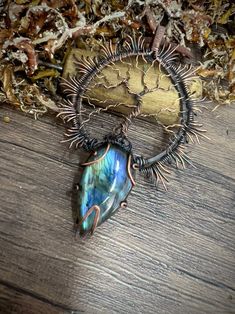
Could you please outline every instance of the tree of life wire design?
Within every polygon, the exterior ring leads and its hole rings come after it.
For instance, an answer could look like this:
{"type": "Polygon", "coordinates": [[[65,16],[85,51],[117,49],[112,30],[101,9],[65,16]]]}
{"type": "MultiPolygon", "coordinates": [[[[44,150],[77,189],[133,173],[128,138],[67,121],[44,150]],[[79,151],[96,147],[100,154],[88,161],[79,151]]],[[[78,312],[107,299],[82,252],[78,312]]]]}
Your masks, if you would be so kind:
{"type": "Polygon", "coordinates": [[[122,46],[109,44],[102,47],[100,56],[83,58],[75,61],[80,76],[71,77],[63,81],[64,92],[67,94],[67,98],[63,104],[59,114],[69,126],[65,135],[67,139],[65,141],[70,142],[70,146],[80,147],[88,151],[93,151],[105,144],[110,143],[118,145],[128,152],[132,154],[132,167],[138,170],[157,184],[161,182],[166,189],[165,181],[168,181],[167,176],[170,172],[168,167],[174,163],[178,168],[181,165],[184,169],[187,164],[192,164],[184,149],[184,145],[190,141],[194,142],[194,139],[199,142],[199,137],[206,137],[204,134],[205,130],[201,129],[202,125],[195,121],[198,100],[194,100],[190,94],[187,83],[192,77],[195,77],[195,71],[191,65],[182,65],[179,61],[176,51],[177,47],[173,47],[169,44],[165,45],[156,44],[151,47],[146,47],[144,39],[140,37],[136,40],[135,38],[129,37],[122,46]],[[173,87],[177,92],[180,105],[178,129],[170,138],[167,147],[159,153],[149,158],[137,155],[133,152],[131,143],[127,135],[128,129],[134,118],[141,116],[142,99],[147,94],[156,91],[160,88],[159,76],[154,87],[149,88],[145,80],[147,76],[149,68],[157,67],[162,75],[169,77],[173,87]],[[124,118],[123,122],[115,127],[111,133],[107,135],[101,140],[90,136],[86,128],[92,115],[105,111],[117,106],[124,106],[131,110],[124,118]],[[133,96],[135,101],[134,105],[128,105],[123,102],[118,102],[104,106],[111,101],[108,99],[100,100],[88,96],[88,93],[99,86],[103,88],[111,89],[119,85],[125,86],[128,94],[133,96]],[[137,93],[130,90],[130,70],[133,63],[129,62],[130,58],[135,58],[135,65],[138,69],[140,58],[148,66],[146,71],[140,68],[142,75],[143,89],[137,93]],[[106,68],[116,72],[120,82],[114,85],[110,84],[102,73],[106,68]],[[89,114],[86,120],[82,119],[86,110],[83,105],[84,101],[93,109],[89,114]],[[119,62],[125,64],[127,69],[124,77],[116,65],[119,62]],[[102,107],[97,108],[93,101],[97,103],[102,103],[102,107]]]}

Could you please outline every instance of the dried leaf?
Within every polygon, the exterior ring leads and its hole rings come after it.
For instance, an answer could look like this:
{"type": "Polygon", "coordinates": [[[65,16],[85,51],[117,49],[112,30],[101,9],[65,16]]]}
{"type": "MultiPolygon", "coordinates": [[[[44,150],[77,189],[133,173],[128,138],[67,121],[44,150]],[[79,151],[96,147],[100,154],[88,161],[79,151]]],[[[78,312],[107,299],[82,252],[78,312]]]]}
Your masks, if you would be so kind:
{"type": "Polygon", "coordinates": [[[218,20],[217,22],[221,24],[226,24],[228,22],[229,18],[234,12],[233,13],[233,9],[231,6],[218,20]]]}
{"type": "Polygon", "coordinates": [[[0,72],[0,79],[3,85],[3,90],[5,94],[8,101],[15,106],[20,106],[21,104],[18,98],[16,97],[15,92],[13,85],[14,75],[13,70],[13,66],[11,65],[5,65],[7,66],[3,66],[0,72]]]}
{"type": "Polygon", "coordinates": [[[20,38],[15,38],[14,40],[5,42],[4,46],[3,44],[3,49],[8,49],[11,47],[15,47],[19,49],[21,51],[25,52],[28,58],[25,68],[27,74],[30,76],[34,73],[38,66],[37,58],[37,54],[32,43],[30,39],[22,37],[18,37],[20,38]]]}
{"type": "Polygon", "coordinates": [[[35,81],[42,78],[49,77],[59,77],[60,75],[60,74],[57,70],[53,69],[45,69],[47,70],[42,70],[40,71],[35,75],[30,78],[32,79],[30,80],[35,81]]]}

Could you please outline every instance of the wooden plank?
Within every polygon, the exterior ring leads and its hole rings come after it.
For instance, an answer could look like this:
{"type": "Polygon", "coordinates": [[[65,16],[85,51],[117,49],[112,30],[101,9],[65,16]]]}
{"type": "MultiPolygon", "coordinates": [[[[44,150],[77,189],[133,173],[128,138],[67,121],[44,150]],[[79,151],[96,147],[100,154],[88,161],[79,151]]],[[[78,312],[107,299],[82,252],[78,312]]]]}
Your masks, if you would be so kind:
{"type": "MultiPolygon", "coordinates": [[[[78,151],[68,151],[65,145],[60,143],[64,126],[55,122],[54,117],[44,117],[37,122],[15,111],[2,107],[0,111],[0,121],[6,114],[12,119],[9,124],[1,122],[0,157],[0,198],[2,202],[0,209],[0,277],[3,282],[50,301],[55,305],[87,313],[208,313],[234,313],[235,281],[234,256],[234,214],[233,210],[234,174],[234,108],[227,107],[214,112],[205,112],[202,117],[212,141],[203,141],[203,145],[189,145],[190,154],[197,168],[176,171],[172,174],[168,192],[158,191],[145,181],[141,176],[137,176],[137,185],[128,199],[128,210],[122,210],[96,231],[95,236],[87,240],[75,239],[72,228],[71,195],[70,191],[73,182],[78,175],[78,162],[85,159],[85,153],[78,151]]],[[[149,123],[138,120],[129,132],[135,146],[139,152],[150,153],[161,141],[158,130],[149,123]]],[[[92,131],[98,133],[112,127],[115,117],[105,115],[95,121],[92,131]]]]}
{"type": "Polygon", "coordinates": [[[2,284],[0,284],[0,309],[1,313],[8,314],[20,314],[18,313],[30,314],[34,313],[41,314],[56,314],[69,313],[66,309],[55,306],[49,301],[45,299],[39,298],[24,291],[18,288],[17,288],[2,284]]]}

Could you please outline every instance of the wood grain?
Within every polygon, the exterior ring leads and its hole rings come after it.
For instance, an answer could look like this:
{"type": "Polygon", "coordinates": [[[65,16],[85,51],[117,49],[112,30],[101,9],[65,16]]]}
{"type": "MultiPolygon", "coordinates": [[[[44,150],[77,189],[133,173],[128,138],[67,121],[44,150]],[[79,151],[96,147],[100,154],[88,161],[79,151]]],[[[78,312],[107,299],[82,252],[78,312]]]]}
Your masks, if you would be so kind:
{"type": "MultiPolygon", "coordinates": [[[[234,108],[226,107],[213,112],[206,110],[200,118],[204,122],[212,141],[202,141],[202,145],[190,145],[188,149],[196,167],[174,171],[171,177],[168,191],[157,190],[140,176],[137,176],[137,185],[128,199],[128,209],[120,211],[112,218],[98,229],[93,237],[83,240],[74,238],[71,205],[71,186],[79,175],[78,163],[86,158],[85,153],[78,151],[69,151],[65,144],[60,143],[64,127],[53,117],[44,117],[37,121],[7,107],[0,107],[0,127],[1,131],[0,146],[0,252],[0,313],[41,313],[45,309],[44,313],[161,313],[176,314],[219,313],[224,314],[235,313],[235,263],[234,196],[234,116],[234,108]],[[11,119],[10,123],[1,122],[7,114],[11,119]]],[[[149,154],[162,142],[160,130],[149,123],[140,120],[129,130],[134,146],[139,151],[149,154]]],[[[115,117],[106,114],[96,121],[91,131],[98,133],[112,127],[115,117]]]]}
{"type": "Polygon", "coordinates": [[[49,301],[46,299],[31,293],[25,291],[20,289],[19,287],[15,287],[4,282],[0,284],[0,299],[1,313],[8,314],[16,314],[21,313],[28,314],[32,313],[45,314],[61,314],[67,311],[66,307],[64,309],[56,305],[53,305],[53,302],[49,301]]]}

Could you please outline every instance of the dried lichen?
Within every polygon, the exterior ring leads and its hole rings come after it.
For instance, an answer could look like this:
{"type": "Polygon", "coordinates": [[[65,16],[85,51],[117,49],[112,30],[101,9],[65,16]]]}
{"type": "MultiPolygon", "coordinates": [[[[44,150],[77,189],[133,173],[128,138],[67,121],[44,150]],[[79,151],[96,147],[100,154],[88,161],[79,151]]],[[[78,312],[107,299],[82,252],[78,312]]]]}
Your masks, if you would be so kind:
{"type": "Polygon", "coordinates": [[[59,98],[59,75],[69,53],[72,48],[83,48],[91,50],[98,50],[99,46],[109,40],[115,43],[125,39],[127,35],[136,36],[144,35],[147,42],[151,42],[153,34],[157,26],[161,23],[166,24],[166,33],[165,40],[179,46],[178,50],[188,58],[194,58],[188,62],[200,62],[201,66],[198,73],[204,81],[204,87],[205,95],[219,104],[230,104],[235,98],[235,6],[231,1],[221,0],[206,1],[198,0],[179,1],[173,0],[135,0],[123,1],[119,0],[97,1],[85,0],[81,1],[69,0],[53,1],[43,0],[10,0],[4,1],[0,9],[0,78],[1,86],[0,99],[34,115],[35,117],[46,112],[50,109],[56,111],[59,98]]]}

